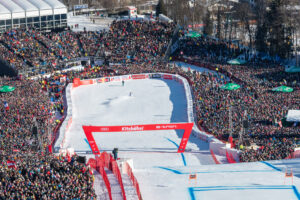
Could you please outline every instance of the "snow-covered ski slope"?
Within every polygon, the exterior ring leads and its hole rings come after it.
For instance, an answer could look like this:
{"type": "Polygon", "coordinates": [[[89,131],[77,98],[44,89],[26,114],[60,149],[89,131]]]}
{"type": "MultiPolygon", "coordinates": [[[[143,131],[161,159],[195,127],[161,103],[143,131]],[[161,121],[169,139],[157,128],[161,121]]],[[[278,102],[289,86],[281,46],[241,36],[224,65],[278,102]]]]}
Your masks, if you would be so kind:
{"type": "MultiPolygon", "coordinates": [[[[144,131],[146,132],[98,133],[93,134],[100,150],[110,152],[115,147],[119,148],[119,157],[133,159],[133,171],[139,183],[143,199],[148,200],[160,200],[173,199],[177,200],[194,199],[204,200],[217,199],[223,200],[227,199],[234,200],[244,199],[267,200],[300,199],[298,189],[300,185],[300,179],[294,176],[293,181],[294,187],[289,177],[285,181],[284,173],[286,168],[294,168],[294,174],[298,172],[295,168],[299,168],[300,160],[264,162],[215,165],[212,159],[208,148],[208,144],[191,135],[186,152],[182,154],[176,153],[183,131],[144,131]],[[196,174],[197,180],[189,180],[189,174],[196,174]]],[[[91,85],[81,86],[72,90],[71,95],[72,124],[65,138],[64,148],[72,147],[78,152],[91,151],[82,129],[81,125],[124,125],[182,122],[187,122],[187,104],[183,85],[173,80],[153,79],[144,79],[142,80],[128,80],[123,87],[121,82],[111,82],[91,85]]]]}
{"type": "Polygon", "coordinates": [[[109,30],[109,27],[113,19],[109,18],[104,18],[100,20],[100,19],[95,21],[95,23],[94,24],[90,17],[91,16],[82,15],[74,16],[72,12],[69,12],[68,15],[68,26],[73,26],[72,31],[78,32],[79,31],[84,31],[84,27],[86,30],[87,31],[94,31],[109,30]],[[78,24],[78,27],[75,28],[75,24],[78,24]]]}
{"type": "MultiPolygon", "coordinates": [[[[173,80],[149,79],[133,80],[126,81],[123,87],[121,82],[111,82],[92,85],[81,86],[72,90],[71,96],[72,104],[72,119],[72,123],[65,137],[63,148],[73,148],[77,152],[82,152],[91,151],[81,125],[92,125],[96,126],[115,125],[157,124],[181,122],[187,122],[187,105],[185,91],[183,85],[173,80]]],[[[148,166],[157,162],[169,166],[199,165],[213,163],[212,157],[208,154],[208,144],[192,136],[186,148],[187,152],[185,156],[176,153],[183,134],[182,130],[172,131],[160,131],[101,133],[92,133],[95,139],[100,151],[110,151],[115,147],[119,148],[119,152],[120,156],[134,159],[134,166],[148,166]],[[139,162],[135,160],[135,157],[139,160],[144,157],[148,157],[148,161],[143,159],[139,162]],[[203,155],[199,154],[200,151],[206,151],[203,155]]]]}

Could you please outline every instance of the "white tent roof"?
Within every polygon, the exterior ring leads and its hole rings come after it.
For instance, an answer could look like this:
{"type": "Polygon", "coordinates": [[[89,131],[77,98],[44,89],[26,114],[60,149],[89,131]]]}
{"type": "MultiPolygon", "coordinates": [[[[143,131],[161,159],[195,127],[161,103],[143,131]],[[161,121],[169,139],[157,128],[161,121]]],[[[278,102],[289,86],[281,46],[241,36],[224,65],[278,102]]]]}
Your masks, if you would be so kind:
{"type": "Polygon", "coordinates": [[[18,5],[12,1],[10,0],[11,1],[4,0],[0,0],[0,4],[1,4],[9,10],[10,10],[12,14],[12,18],[25,18],[25,10],[18,5]]]}
{"type": "Polygon", "coordinates": [[[36,17],[40,15],[43,16],[50,15],[63,14],[67,14],[67,8],[64,4],[57,0],[0,0],[0,20],[2,20],[14,18],[25,18],[25,16],[30,17],[36,17]]]}
{"type": "Polygon", "coordinates": [[[53,8],[45,2],[46,1],[40,0],[28,0],[28,1],[37,7],[41,10],[50,10],[53,8]]]}
{"type": "Polygon", "coordinates": [[[42,0],[44,1],[50,5],[53,9],[63,8],[67,8],[66,7],[64,4],[57,0],[42,0]]]}
{"type": "Polygon", "coordinates": [[[7,9],[7,8],[0,4],[0,19],[2,20],[6,20],[11,19],[11,11],[7,9]]]}
{"type": "Polygon", "coordinates": [[[53,11],[55,15],[58,14],[65,14],[67,13],[67,9],[65,5],[59,1],[57,0],[42,0],[44,1],[50,5],[53,9],[53,11]]]}
{"type": "Polygon", "coordinates": [[[300,110],[288,110],[287,119],[287,121],[292,122],[300,122],[300,110]]]}
{"type": "Polygon", "coordinates": [[[0,14],[11,14],[11,11],[7,9],[7,8],[0,4],[0,14]]]}
{"type": "Polygon", "coordinates": [[[12,0],[13,2],[17,4],[21,7],[26,11],[39,11],[39,9],[31,3],[26,0],[12,0]]]}

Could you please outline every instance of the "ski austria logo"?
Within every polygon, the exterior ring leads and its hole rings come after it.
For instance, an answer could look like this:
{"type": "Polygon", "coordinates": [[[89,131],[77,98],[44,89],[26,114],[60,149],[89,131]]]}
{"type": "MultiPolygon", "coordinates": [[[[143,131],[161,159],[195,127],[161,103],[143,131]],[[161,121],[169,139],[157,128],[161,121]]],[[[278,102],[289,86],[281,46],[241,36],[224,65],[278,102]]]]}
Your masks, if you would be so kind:
{"type": "Polygon", "coordinates": [[[122,131],[143,131],[144,129],[144,127],[142,126],[130,126],[128,127],[122,127],[122,131]]]}

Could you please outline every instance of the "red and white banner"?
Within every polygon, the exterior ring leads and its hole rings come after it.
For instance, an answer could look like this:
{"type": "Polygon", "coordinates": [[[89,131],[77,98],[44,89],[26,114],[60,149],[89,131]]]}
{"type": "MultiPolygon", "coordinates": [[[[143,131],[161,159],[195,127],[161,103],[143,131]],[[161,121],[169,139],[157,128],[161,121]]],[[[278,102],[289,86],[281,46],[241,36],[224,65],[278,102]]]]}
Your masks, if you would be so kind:
{"type": "Polygon", "coordinates": [[[7,160],[7,164],[8,168],[16,168],[15,161],[7,160]]]}
{"type": "Polygon", "coordinates": [[[91,80],[82,80],[80,81],[80,85],[90,85],[94,83],[94,80],[90,79],[91,80]]]}
{"type": "Polygon", "coordinates": [[[173,76],[172,75],[164,74],[163,77],[164,79],[173,80],[173,76]]]}
{"type": "Polygon", "coordinates": [[[135,125],[113,126],[82,126],[85,133],[87,139],[94,154],[99,155],[100,153],[99,149],[94,138],[92,133],[97,132],[128,132],[141,131],[162,130],[170,130],[183,129],[184,133],[180,144],[177,152],[180,153],[184,152],[190,135],[193,127],[193,123],[174,123],[172,124],[157,124],[135,125]]]}
{"type": "Polygon", "coordinates": [[[122,75],[122,80],[125,80],[123,81],[127,80],[131,80],[132,79],[130,75],[124,75],[123,77],[122,75]]]}
{"type": "Polygon", "coordinates": [[[111,82],[116,81],[121,81],[123,79],[119,76],[114,76],[116,77],[110,77],[110,80],[111,82]]]}
{"type": "Polygon", "coordinates": [[[101,83],[110,82],[110,78],[108,77],[103,77],[105,78],[101,78],[97,79],[97,83],[101,83]]]}
{"type": "Polygon", "coordinates": [[[132,79],[144,79],[149,78],[149,75],[145,74],[134,74],[136,75],[131,75],[132,79]]]}

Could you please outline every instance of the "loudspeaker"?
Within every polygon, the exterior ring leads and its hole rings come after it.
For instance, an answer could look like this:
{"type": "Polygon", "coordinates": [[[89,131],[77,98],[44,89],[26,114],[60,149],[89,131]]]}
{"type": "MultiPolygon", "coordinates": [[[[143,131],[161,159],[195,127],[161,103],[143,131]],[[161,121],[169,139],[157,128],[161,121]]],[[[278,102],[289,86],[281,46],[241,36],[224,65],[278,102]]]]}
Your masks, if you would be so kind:
{"type": "Polygon", "coordinates": [[[78,156],[78,160],[76,160],[80,163],[81,163],[85,164],[86,162],[86,157],[84,156],[78,156]]]}
{"type": "Polygon", "coordinates": [[[33,126],[32,131],[33,135],[37,135],[38,133],[37,127],[35,126],[33,126]]]}
{"type": "Polygon", "coordinates": [[[247,128],[245,129],[249,128],[249,124],[247,120],[243,120],[243,128],[247,128]]]}

